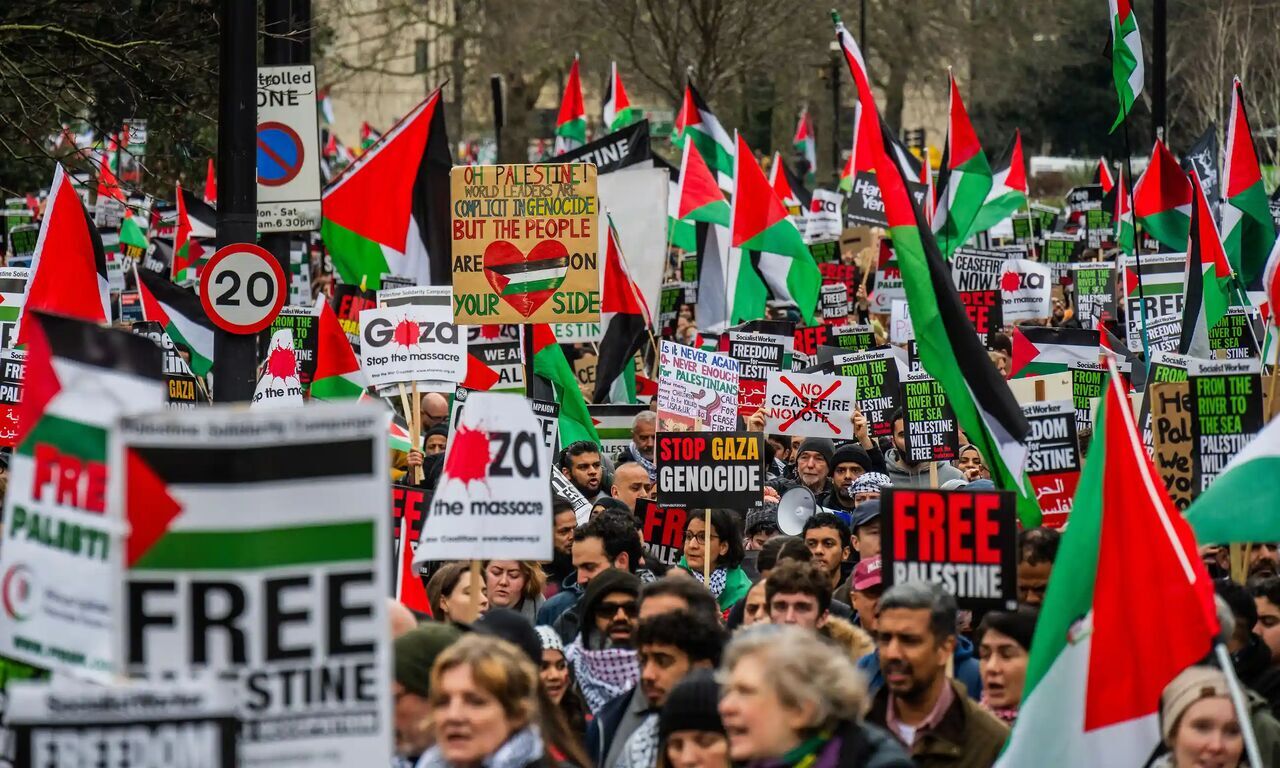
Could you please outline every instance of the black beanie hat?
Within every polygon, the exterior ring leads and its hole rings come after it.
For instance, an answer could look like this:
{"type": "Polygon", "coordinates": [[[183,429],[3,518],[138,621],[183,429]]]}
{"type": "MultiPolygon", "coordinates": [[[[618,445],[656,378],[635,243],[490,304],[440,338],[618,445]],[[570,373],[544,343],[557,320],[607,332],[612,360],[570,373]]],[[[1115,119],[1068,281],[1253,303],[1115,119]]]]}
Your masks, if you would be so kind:
{"type": "Polygon", "coordinates": [[[825,438],[809,437],[803,440],[796,453],[797,459],[800,453],[808,451],[818,452],[824,459],[827,462],[829,470],[834,468],[832,461],[834,448],[831,440],[825,438]]]}
{"type": "Polygon", "coordinates": [[[852,462],[861,466],[863,470],[868,472],[872,470],[872,463],[868,452],[860,445],[856,443],[846,443],[835,450],[831,464],[832,473],[840,464],[852,462]]]}
{"type": "Polygon", "coordinates": [[[673,732],[687,730],[726,733],[718,711],[720,691],[711,670],[700,669],[691,672],[670,691],[659,715],[659,737],[664,748],[667,740],[673,732]]]}
{"type": "Polygon", "coordinates": [[[470,626],[475,633],[496,637],[508,641],[523,650],[536,667],[540,667],[542,659],[542,645],[540,637],[530,622],[522,614],[507,608],[496,607],[490,609],[470,626]]]}
{"type": "Polygon", "coordinates": [[[428,696],[431,670],[438,656],[450,645],[459,639],[462,633],[458,628],[451,625],[433,621],[426,621],[394,640],[394,680],[402,685],[408,692],[424,697],[428,696]]]}

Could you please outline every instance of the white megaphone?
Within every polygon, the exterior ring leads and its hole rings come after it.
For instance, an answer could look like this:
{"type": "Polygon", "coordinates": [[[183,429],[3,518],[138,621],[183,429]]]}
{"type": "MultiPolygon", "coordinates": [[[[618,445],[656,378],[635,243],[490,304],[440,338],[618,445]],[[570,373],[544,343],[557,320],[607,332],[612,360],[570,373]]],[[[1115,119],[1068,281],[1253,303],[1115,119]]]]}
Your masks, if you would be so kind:
{"type": "Polygon", "coordinates": [[[793,536],[801,534],[804,524],[816,512],[817,504],[815,495],[806,487],[802,485],[788,491],[782,495],[778,502],[777,519],[779,529],[784,535],[793,536]]]}

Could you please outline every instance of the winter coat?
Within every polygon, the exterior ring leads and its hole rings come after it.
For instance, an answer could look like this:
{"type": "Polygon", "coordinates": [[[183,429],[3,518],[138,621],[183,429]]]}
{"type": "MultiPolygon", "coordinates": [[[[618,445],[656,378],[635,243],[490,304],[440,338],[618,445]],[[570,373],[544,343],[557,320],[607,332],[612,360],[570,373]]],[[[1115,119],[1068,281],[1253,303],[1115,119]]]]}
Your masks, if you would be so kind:
{"type": "MultiPolygon", "coordinates": [[[[930,486],[929,469],[929,462],[924,462],[913,468],[909,468],[901,461],[896,449],[890,449],[885,455],[885,472],[891,479],[895,488],[926,488],[930,486]]],[[[937,462],[937,482],[939,486],[948,481],[957,479],[966,480],[965,475],[958,469],[946,462],[937,462]]]]}
{"type": "MultiPolygon", "coordinates": [[[[908,750],[917,768],[988,768],[993,765],[1009,735],[1009,728],[967,696],[963,684],[955,680],[948,680],[955,694],[954,700],[935,727],[918,734],[915,744],[908,750]]],[[[889,694],[888,689],[881,689],[874,699],[866,720],[886,728],[889,694]]]]}
{"type": "Polygon", "coordinates": [[[850,659],[855,663],[865,656],[875,651],[876,647],[874,641],[867,632],[844,619],[829,615],[827,622],[820,631],[823,637],[848,652],[850,659]]]}
{"type": "MultiPolygon", "coordinates": [[[[726,571],[726,583],[721,593],[717,599],[719,610],[723,613],[727,611],[740,600],[744,599],[751,588],[752,582],[740,565],[726,571]]],[[[676,566],[686,571],[691,572],[683,555],[676,566]]]]}

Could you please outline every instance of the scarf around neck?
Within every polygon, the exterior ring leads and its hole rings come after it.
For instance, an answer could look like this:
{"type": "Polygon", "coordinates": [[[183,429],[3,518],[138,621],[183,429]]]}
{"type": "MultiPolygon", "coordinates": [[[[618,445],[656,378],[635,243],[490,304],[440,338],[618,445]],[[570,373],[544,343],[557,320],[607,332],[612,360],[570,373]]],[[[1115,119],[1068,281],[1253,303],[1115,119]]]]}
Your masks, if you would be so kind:
{"type": "Polygon", "coordinates": [[[639,667],[635,650],[622,648],[590,649],[583,645],[581,633],[564,651],[589,708],[594,716],[610,700],[635,686],[639,679],[639,667]]]}
{"type": "Polygon", "coordinates": [[[656,482],[657,476],[656,466],[655,462],[644,457],[637,449],[634,441],[627,444],[627,450],[629,455],[632,460],[640,464],[648,473],[651,482],[656,482]]]}
{"type": "MultiPolygon", "coordinates": [[[[727,581],[727,570],[722,567],[717,567],[711,571],[710,578],[710,582],[707,586],[709,590],[717,600],[725,588],[727,581]]],[[[702,570],[686,569],[701,583],[706,584],[702,570]]]]}
{"type": "MultiPolygon", "coordinates": [[[[542,758],[544,754],[542,738],[538,726],[530,725],[512,734],[495,752],[481,760],[481,768],[521,768],[542,758]]],[[[451,768],[437,744],[425,753],[419,761],[416,768],[451,768]]]]}

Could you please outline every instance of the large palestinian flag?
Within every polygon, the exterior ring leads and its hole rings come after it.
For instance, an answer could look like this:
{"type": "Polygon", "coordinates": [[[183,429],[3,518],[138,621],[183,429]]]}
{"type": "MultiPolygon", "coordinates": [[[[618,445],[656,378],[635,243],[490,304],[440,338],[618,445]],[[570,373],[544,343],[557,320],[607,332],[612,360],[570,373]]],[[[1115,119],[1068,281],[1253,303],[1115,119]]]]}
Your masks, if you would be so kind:
{"type": "Polygon", "coordinates": [[[948,132],[938,179],[937,203],[931,227],[945,259],[950,259],[956,248],[962,246],[974,231],[974,224],[992,186],[992,173],[964,106],[955,79],[951,76],[948,132]]]}
{"type": "MultiPolygon", "coordinates": [[[[111,315],[105,253],[97,229],[62,166],[57,164],[40,229],[27,283],[23,312],[43,311],[98,323],[109,322],[111,315]]],[[[17,344],[24,344],[27,340],[27,323],[20,323],[17,344]]]]}
{"type": "Polygon", "coordinates": [[[1113,82],[1119,102],[1119,111],[1111,129],[1112,133],[1126,119],[1143,88],[1145,72],[1142,47],[1136,17],[1129,0],[1109,0],[1112,47],[1112,68],[1113,82]]]}
{"type": "Polygon", "coordinates": [[[676,218],[688,222],[705,222],[729,226],[730,220],[730,207],[702,155],[694,146],[693,142],[687,142],[683,149],[679,178],[676,189],[676,218]]]}
{"type": "Polygon", "coordinates": [[[1198,540],[1205,543],[1222,544],[1280,540],[1280,516],[1272,514],[1256,514],[1254,510],[1280,510],[1280,485],[1274,481],[1280,474],[1280,418],[1274,418],[1255,437],[1236,454],[1209,487],[1202,492],[1185,512],[1186,519],[1196,533],[1198,540]],[[1242,511],[1241,502],[1247,499],[1248,509],[1242,511]]]}
{"type": "Polygon", "coordinates": [[[580,80],[578,55],[575,53],[565,86],[555,129],[554,155],[559,155],[582,146],[586,141],[586,117],[580,80]]]}
{"type": "Polygon", "coordinates": [[[1144,231],[1168,250],[1176,252],[1184,251],[1188,238],[1192,197],[1191,186],[1185,174],[1176,160],[1161,141],[1157,139],[1147,168],[1134,187],[1133,194],[1134,215],[1144,231]]]}
{"type": "Polygon", "coordinates": [[[991,187],[971,228],[972,233],[985,231],[1009,218],[1012,214],[1026,206],[1028,189],[1025,165],[1022,148],[1020,130],[1016,130],[1009,145],[993,170],[991,187]]]}
{"type": "Polygon", "coordinates": [[[731,191],[734,171],[734,142],[692,83],[687,82],[682,105],[675,121],[672,140],[676,146],[682,148],[686,142],[691,142],[699,151],[708,166],[716,175],[718,185],[726,191],[731,191]]]}
{"type": "Polygon", "coordinates": [[[418,284],[448,285],[451,281],[450,205],[449,172],[453,163],[438,89],[384,135],[381,140],[358,158],[323,191],[321,235],[343,283],[379,288],[383,273],[409,277],[418,284]]]}
{"type": "Polygon", "coordinates": [[[1248,288],[1260,287],[1262,270],[1276,240],[1276,227],[1271,215],[1245,106],[1243,88],[1237,77],[1233,85],[1233,98],[1226,139],[1223,194],[1221,205],[1223,244],[1227,260],[1248,288]]]}
{"type": "Polygon", "coordinates": [[[200,300],[193,292],[178,286],[158,275],[146,270],[136,269],[137,283],[145,320],[159,323],[173,342],[184,347],[190,354],[190,368],[195,375],[202,378],[208,374],[213,365],[215,344],[215,327],[208,317],[200,300]]]}
{"type": "Polygon", "coordinates": [[[1038,765],[1085,766],[1144,766],[1160,739],[1159,710],[1162,689],[1182,670],[1207,656],[1217,629],[1213,590],[1190,527],[1172,504],[1142,442],[1121,379],[1114,366],[1098,411],[1094,435],[1032,642],[1021,709],[997,768],[1020,768],[1038,765]],[[1144,599],[1133,600],[1134,583],[1144,585],[1144,599]]]}
{"type": "Polygon", "coordinates": [[[1096,363],[1099,355],[1099,335],[1096,331],[1082,328],[1059,328],[1015,325],[1012,331],[1012,357],[1009,378],[1019,378],[1065,372],[1069,370],[1069,365],[1074,362],[1096,363]]]}
{"type": "Polygon", "coordinates": [[[1224,316],[1230,304],[1231,271],[1198,174],[1193,172],[1191,176],[1194,197],[1185,281],[1186,290],[1183,309],[1179,353],[1205,359],[1213,357],[1208,333],[1224,316]]]}
{"type": "Polygon", "coordinates": [[[365,375],[346,335],[340,325],[333,308],[320,296],[317,300],[319,312],[316,354],[316,365],[309,391],[311,398],[324,401],[357,400],[366,396],[368,385],[365,375]]]}
{"type": "MultiPolygon", "coordinates": [[[[559,406],[558,424],[561,444],[566,445],[583,440],[599,444],[599,438],[596,433],[576,376],[548,324],[525,325],[525,332],[533,332],[533,368],[535,376],[545,380],[552,388],[552,398],[559,406]]],[[[527,390],[530,397],[535,397],[535,382],[530,382],[527,390]]]]}
{"type": "Polygon", "coordinates": [[[851,190],[854,175],[859,172],[874,172],[880,155],[884,150],[879,123],[879,115],[864,58],[857,43],[837,16],[833,13],[837,42],[840,46],[855,85],[856,93],[854,131],[851,155],[842,174],[839,188],[843,191],[851,190]]]}

